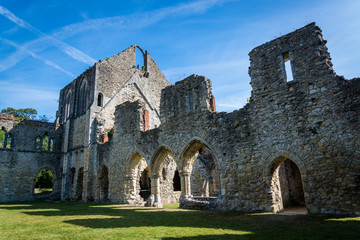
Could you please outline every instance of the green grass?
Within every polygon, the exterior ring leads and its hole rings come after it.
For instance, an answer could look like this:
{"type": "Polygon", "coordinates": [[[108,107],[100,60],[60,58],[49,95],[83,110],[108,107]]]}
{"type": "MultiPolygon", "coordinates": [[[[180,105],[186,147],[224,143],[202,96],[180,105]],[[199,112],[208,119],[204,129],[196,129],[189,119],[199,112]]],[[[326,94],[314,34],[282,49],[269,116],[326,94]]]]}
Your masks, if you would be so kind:
{"type": "Polygon", "coordinates": [[[12,203],[0,204],[0,239],[140,239],[360,239],[360,217],[331,215],[305,215],[289,216],[274,214],[251,214],[236,212],[202,211],[178,209],[178,205],[165,205],[164,209],[133,207],[126,205],[111,205],[89,204],[74,202],[22,202],[20,203],[12,203]]]}

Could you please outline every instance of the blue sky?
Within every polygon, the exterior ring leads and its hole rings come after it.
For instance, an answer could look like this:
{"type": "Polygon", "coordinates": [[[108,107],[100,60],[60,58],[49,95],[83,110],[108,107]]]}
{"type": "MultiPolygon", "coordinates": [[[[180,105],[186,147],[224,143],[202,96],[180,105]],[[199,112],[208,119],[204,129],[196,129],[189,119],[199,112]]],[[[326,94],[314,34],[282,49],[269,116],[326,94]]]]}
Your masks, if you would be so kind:
{"type": "Polygon", "coordinates": [[[7,107],[20,108],[36,108],[40,115],[49,115],[54,121],[58,103],[59,91],[76,77],[97,61],[118,53],[131,45],[136,44],[147,50],[172,84],[194,73],[208,77],[213,83],[213,91],[219,111],[231,111],[242,107],[250,95],[250,79],[247,72],[249,66],[248,53],[255,47],[314,21],[321,27],[332,57],[335,71],[349,79],[360,76],[360,1],[344,0],[340,1],[330,0],[275,1],[257,0],[198,0],[176,1],[154,0],[101,1],[27,0],[1,0],[0,5],[0,89],[1,87],[0,110],[7,107]]]}

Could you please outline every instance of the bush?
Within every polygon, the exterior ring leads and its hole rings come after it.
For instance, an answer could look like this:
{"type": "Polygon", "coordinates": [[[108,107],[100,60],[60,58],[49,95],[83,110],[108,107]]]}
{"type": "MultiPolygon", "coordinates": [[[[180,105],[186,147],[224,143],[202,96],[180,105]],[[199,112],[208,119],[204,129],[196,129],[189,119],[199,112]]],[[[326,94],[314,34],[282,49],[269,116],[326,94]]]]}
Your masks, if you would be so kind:
{"type": "Polygon", "coordinates": [[[46,169],[44,169],[40,171],[40,172],[37,176],[35,182],[35,188],[52,188],[53,184],[53,175],[51,171],[46,169]]]}

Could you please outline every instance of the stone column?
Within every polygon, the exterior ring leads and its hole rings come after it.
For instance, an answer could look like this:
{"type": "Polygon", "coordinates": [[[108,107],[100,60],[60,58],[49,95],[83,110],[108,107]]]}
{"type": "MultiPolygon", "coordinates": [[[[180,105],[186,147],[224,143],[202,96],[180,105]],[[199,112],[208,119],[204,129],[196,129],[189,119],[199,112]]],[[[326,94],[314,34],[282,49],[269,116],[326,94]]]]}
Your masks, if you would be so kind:
{"type": "Polygon", "coordinates": [[[191,184],[190,179],[191,173],[187,172],[183,172],[179,175],[181,175],[181,182],[182,188],[181,186],[182,192],[182,197],[180,198],[185,198],[192,197],[191,192],[191,184]]]}
{"type": "Polygon", "coordinates": [[[136,177],[132,175],[128,175],[124,177],[124,191],[125,199],[128,204],[135,204],[136,196],[136,177]]]}
{"type": "Polygon", "coordinates": [[[151,194],[148,199],[146,205],[147,206],[162,208],[163,207],[161,202],[160,193],[160,175],[156,174],[152,174],[151,176],[150,174],[151,184],[151,194]]]}

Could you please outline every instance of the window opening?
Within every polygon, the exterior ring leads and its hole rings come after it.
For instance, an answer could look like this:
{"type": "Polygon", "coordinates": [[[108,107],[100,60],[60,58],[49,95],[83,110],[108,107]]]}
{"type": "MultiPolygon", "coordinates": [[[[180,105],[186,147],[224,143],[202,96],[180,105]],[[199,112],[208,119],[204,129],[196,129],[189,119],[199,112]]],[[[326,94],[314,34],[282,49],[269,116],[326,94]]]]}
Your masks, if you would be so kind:
{"type": "Polygon", "coordinates": [[[192,112],[192,104],[191,97],[192,99],[192,94],[191,90],[188,90],[188,112],[192,112]]]}
{"type": "Polygon", "coordinates": [[[36,145],[35,149],[39,151],[40,149],[41,151],[41,138],[38,136],[36,139],[36,145]]]}
{"type": "Polygon", "coordinates": [[[84,169],[82,168],[80,168],[78,172],[77,182],[76,191],[77,200],[82,200],[83,186],[84,169]]]}
{"type": "Polygon", "coordinates": [[[135,64],[136,68],[141,69],[146,71],[147,70],[146,67],[144,54],[142,50],[138,47],[135,48],[136,53],[135,60],[135,64]]]}
{"type": "Polygon", "coordinates": [[[102,107],[103,105],[103,97],[102,93],[99,93],[98,95],[97,102],[97,106],[98,106],[102,107]]]}
{"type": "Polygon", "coordinates": [[[293,80],[294,79],[293,75],[291,62],[290,57],[290,56],[289,52],[287,52],[283,54],[283,59],[285,67],[285,73],[286,81],[288,82],[293,80]]]}
{"type": "Polygon", "coordinates": [[[2,128],[0,130],[0,148],[4,148],[5,146],[6,135],[6,131],[2,128]]]}
{"type": "Polygon", "coordinates": [[[10,134],[8,134],[6,140],[6,148],[10,149],[12,146],[12,135],[10,134]]]}
{"type": "Polygon", "coordinates": [[[48,151],[49,149],[49,136],[47,135],[45,135],[42,140],[42,150],[44,151],[48,151]]]}
{"type": "Polygon", "coordinates": [[[49,151],[53,151],[54,149],[54,139],[50,139],[49,146],[49,151]]]}
{"type": "Polygon", "coordinates": [[[76,172],[75,168],[71,168],[70,174],[72,174],[70,176],[72,186],[74,184],[75,176],[75,170],[76,172]]]}

